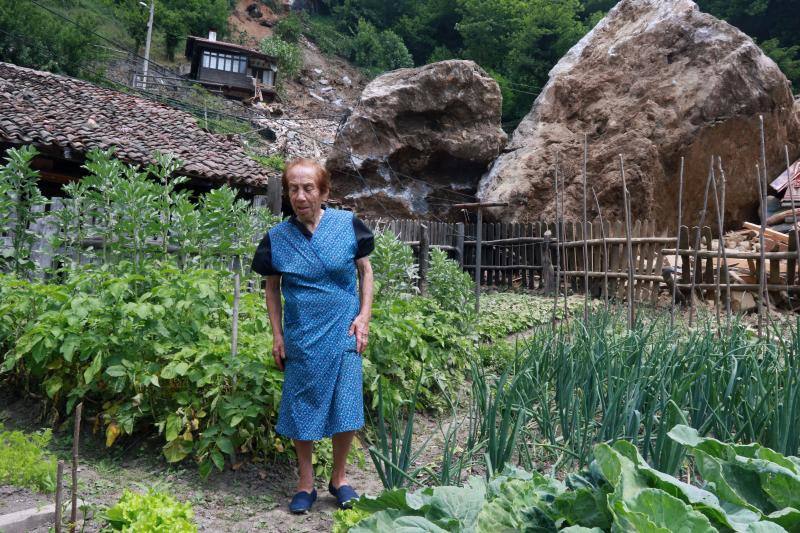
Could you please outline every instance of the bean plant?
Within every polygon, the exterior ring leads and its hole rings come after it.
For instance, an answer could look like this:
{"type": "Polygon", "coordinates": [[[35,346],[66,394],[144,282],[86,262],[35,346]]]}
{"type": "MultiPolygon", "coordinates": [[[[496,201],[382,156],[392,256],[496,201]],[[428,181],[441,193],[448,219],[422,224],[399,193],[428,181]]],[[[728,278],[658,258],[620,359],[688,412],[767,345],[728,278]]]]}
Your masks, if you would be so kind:
{"type": "Polygon", "coordinates": [[[38,152],[31,145],[7,150],[6,165],[0,168],[0,194],[2,198],[0,202],[0,232],[11,234],[10,257],[8,253],[3,255],[11,265],[12,270],[18,275],[28,275],[36,266],[32,258],[33,247],[37,241],[37,235],[28,227],[44,215],[45,200],[37,185],[39,172],[31,168],[31,162],[38,152]]]}

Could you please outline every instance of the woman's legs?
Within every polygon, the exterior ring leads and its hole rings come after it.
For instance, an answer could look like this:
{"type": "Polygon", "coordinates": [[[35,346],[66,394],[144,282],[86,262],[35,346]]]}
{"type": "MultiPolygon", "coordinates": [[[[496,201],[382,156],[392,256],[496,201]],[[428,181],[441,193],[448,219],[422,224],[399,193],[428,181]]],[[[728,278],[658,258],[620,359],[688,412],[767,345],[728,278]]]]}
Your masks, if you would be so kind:
{"type": "Polygon", "coordinates": [[[341,485],[348,484],[346,474],[346,469],[347,457],[356,431],[349,431],[334,434],[332,437],[333,453],[333,457],[334,463],[331,478],[331,482],[334,487],[338,489],[341,485]]]}
{"type": "Polygon", "coordinates": [[[312,461],[313,441],[303,440],[293,440],[298,460],[299,476],[297,487],[297,491],[311,492],[314,487],[314,481],[312,461]]]}

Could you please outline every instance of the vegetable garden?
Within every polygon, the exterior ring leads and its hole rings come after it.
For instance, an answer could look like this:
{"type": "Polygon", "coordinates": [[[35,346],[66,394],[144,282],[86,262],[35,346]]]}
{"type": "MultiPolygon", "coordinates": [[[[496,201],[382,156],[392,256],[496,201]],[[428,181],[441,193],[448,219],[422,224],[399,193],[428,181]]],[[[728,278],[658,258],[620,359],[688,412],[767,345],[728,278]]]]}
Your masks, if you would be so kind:
{"type": "MultiPolygon", "coordinates": [[[[474,288],[469,276],[441,250],[431,250],[427,292],[419,293],[414,251],[390,232],[378,232],[372,260],[377,286],[369,348],[364,356],[364,384],[369,422],[351,459],[356,463],[370,463],[385,492],[363,496],[351,510],[334,513],[334,531],[800,531],[800,361],[800,332],[796,321],[774,326],[768,335],[756,336],[743,317],[721,328],[710,318],[691,328],[654,309],[640,312],[630,328],[623,310],[594,303],[583,320],[583,299],[569,297],[565,306],[523,292],[486,294],[479,317],[473,311],[474,288]]],[[[84,404],[84,419],[111,453],[141,439],[157,444],[163,463],[195,470],[206,482],[247,462],[268,469],[293,458],[291,444],[274,432],[282,378],[269,352],[271,337],[260,280],[245,268],[260,236],[280,219],[240,199],[226,186],[193,199],[174,173],[180,163],[162,154],[148,169],[134,169],[114,159],[113,152],[90,152],[85,179],[65,186],[64,209],[49,214],[30,165],[34,149],[11,150],[0,172],[0,235],[9,235],[0,268],[0,384],[18,396],[37,397],[47,424],[57,434],[67,426],[79,402],[84,404]],[[36,261],[32,223],[50,215],[55,261],[44,267],[36,261]]],[[[100,511],[88,528],[146,531],[196,530],[192,507],[157,487],[125,493],[118,503],[100,511]]],[[[21,484],[52,492],[54,460],[45,453],[51,433],[29,437],[0,429],[1,450],[17,449],[36,464],[28,476],[0,467],[0,484],[21,484]]],[[[316,475],[327,480],[332,459],[330,443],[319,443],[315,455],[316,475]]]]}

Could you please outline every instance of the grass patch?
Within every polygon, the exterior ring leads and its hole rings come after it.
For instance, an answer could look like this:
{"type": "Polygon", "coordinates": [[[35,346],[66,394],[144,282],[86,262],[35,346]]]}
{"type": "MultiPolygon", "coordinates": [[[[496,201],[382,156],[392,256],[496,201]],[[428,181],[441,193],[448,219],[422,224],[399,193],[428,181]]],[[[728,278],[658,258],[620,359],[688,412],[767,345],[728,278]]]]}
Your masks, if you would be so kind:
{"type": "Polygon", "coordinates": [[[45,450],[52,437],[50,429],[38,433],[26,434],[19,431],[7,431],[0,423],[0,484],[10,485],[47,493],[54,493],[56,481],[56,458],[45,450]]]}

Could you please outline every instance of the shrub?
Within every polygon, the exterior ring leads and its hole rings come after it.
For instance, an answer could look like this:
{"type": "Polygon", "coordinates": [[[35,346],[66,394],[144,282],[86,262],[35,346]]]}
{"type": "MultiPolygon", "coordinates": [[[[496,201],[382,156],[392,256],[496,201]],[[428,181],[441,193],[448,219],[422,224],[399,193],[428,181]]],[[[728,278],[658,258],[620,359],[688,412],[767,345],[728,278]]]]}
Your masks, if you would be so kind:
{"type": "Polygon", "coordinates": [[[279,81],[283,77],[288,79],[293,78],[298,75],[303,64],[302,53],[298,46],[275,36],[266,38],[261,41],[261,51],[266,54],[277,58],[279,71],[278,76],[279,81]]]}
{"type": "Polygon", "coordinates": [[[303,31],[302,21],[296,14],[292,13],[276,23],[274,30],[274,34],[285,42],[292,43],[297,43],[303,31]]]}
{"type": "Polygon", "coordinates": [[[416,294],[416,282],[418,278],[418,267],[414,259],[413,251],[410,246],[404,244],[392,231],[377,231],[375,235],[375,249],[370,257],[376,284],[377,282],[376,294],[384,294],[390,296],[396,296],[402,294],[416,294]]]}
{"type": "Polygon", "coordinates": [[[335,21],[331,18],[316,16],[309,17],[305,32],[306,36],[315,43],[323,53],[331,55],[339,55],[345,57],[350,57],[352,52],[353,45],[351,36],[342,32],[337,29],[335,21]]]}
{"type": "Polygon", "coordinates": [[[102,515],[108,524],[106,531],[120,531],[126,533],[195,533],[198,529],[193,520],[193,513],[191,504],[178,502],[171,495],[150,488],[145,494],[130,491],[126,489],[118,502],[102,515]]]}
{"type": "Polygon", "coordinates": [[[377,75],[383,72],[399,68],[413,66],[413,60],[401,38],[390,30],[379,31],[375,26],[361,18],[358,24],[358,28],[353,40],[351,59],[359,66],[363,68],[372,75],[377,75]]]}
{"type": "Polygon", "coordinates": [[[19,431],[6,431],[0,423],[0,485],[5,484],[26,488],[37,491],[50,493],[55,490],[56,476],[56,459],[44,450],[51,439],[51,430],[46,430],[40,433],[26,434],[19,431]]]}

